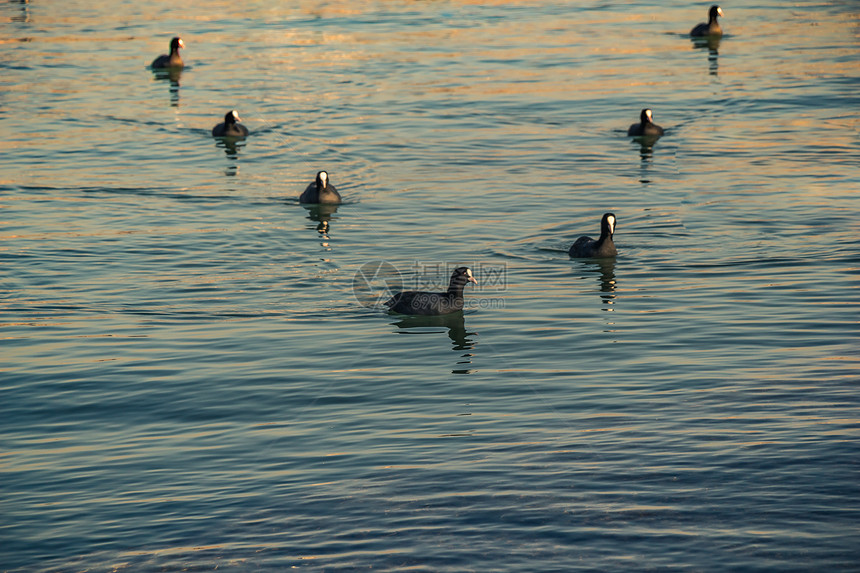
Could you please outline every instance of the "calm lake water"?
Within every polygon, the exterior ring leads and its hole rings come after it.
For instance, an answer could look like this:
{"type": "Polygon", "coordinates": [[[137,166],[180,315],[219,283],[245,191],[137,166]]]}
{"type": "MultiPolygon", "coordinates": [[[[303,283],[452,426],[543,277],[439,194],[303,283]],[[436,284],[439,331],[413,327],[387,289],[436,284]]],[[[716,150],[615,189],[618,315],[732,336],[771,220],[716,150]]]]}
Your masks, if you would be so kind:
{"type": "Polygon", "coordinates": [[[725,38],[717,45],[691,43],[688,30],[706,18],[708,3],[489,1],[105,2],[31,0],[0,3],[0,227],[2,362],[0,381],[0,571],[375,571],[860,571],[860,281],[860,4],[833,0],[723,5],[725,38]],[[443,289],[453,267],[470,265],[480,285],[467,287],[464,314],[418,321],[386,313],[379,303],[393,287],[443,289]],[[566,249],[581,234],[596,236],[606,211],[617,214],[617,259],[571,260],[566,249]],[[296,198],[319,169],[326,169],[346,200],[335,210],[306,209],[296,198]],[[187,67],[177,78],[155,76],[146,66],[181,34],[187,67]],[[625,130],[647,106],[668,133],[650,148],[628,139],[625,130]],[[212,139],[209,130],[235,107],[252,133],[235,147],[212,139]]]}

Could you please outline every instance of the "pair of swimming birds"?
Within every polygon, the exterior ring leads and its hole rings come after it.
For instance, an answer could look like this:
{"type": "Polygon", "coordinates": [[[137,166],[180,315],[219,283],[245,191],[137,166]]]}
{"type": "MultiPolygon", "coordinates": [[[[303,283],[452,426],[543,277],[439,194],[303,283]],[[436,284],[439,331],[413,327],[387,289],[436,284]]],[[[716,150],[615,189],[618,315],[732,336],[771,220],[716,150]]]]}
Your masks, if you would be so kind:
{"type": "MultiPolygon", "coordinates": [[[[463,291],[467,283],[478,284],[469,267],[456,268],[452,273],[447,291],[443,293],[439,292],[405,291],[394,294],[385,304],[391,312],[410,315],[443,315],[463,310],[464,304],[463,291]]],[[[601,222],[601,236],[596,240],[586,236],[579,237],[569,249],[569,256],[579,258],[606,258],[616,256],[617,251],[613,242],[613,237],[616,224],[616,216],[612,213],[604,213],[601,222]]]]}

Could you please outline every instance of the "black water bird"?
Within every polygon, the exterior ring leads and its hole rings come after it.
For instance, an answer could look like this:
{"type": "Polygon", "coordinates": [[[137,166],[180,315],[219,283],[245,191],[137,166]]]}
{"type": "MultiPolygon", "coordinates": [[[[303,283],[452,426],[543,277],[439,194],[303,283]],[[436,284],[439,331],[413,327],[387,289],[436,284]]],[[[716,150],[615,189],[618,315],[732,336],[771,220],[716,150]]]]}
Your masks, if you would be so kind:
{"type": "Polygon", "coordinates": [[[569,249],[569,256],[579,258],[600,258],[613,257],[617,255],[617,251],[613,241],[613,236],[616,224],[616,216],[612,213],[605,213],[601,220],[601,235],[597,241],[587,236],[583,236],[578,238],[569,249]]]}
{"type": "Polygon", "coordinates": [[[709,18],[707,23],[700,23],[691,30],[690,35],[695,37],[710,36],[718,36],[722,35],[722,30],[717,18],[724,15],[721,9],[718,5],[712,5],[709,10],[709,18]]]}
{"type": "Polygon", "coordinates": [[[327,171],[319,171],[314,182],[310,183],[306,189],[299,198],[300,203],[323,203],[336,204],[341,202],[341,197],[336,188],[329,182],[327,171]]]}
{"type": "Polygon", "coordinates": [[[397,293],[384,303],[393,312],[410,315],[443,315],[463,310],[464,303],[463,291],[467,282],[478,284],[471,271],[468,267],[459,267],[453,271],[447,292],[441,293],[414,291],[405,291],[397,293]]]}
{"type": "Polygon", "coordinates": [[[658,137],[664,134],[663,128],[653,122],[653,115],[651,109],[642,109],[640,116],[640,123],[635,123],[630,126],[628,130],[628,136],[639,136],[658,137]]]}
{"type": "Polygon", "coordinates": [[[249,134],[249,130],[245,126],[240,123],[241,119],[236,110],[232,110],[224,116],[224,122],[217,124],[212,130],[212,137],[245,137],[249,134]]]}
{"type": "Polygon", "coordinates": [[[185,46],[181,38],[175,36],[170,43],[170,51],[169,55],[163,54],[159,56],[152,62],[151,66],[153,69],[180,68],[184,66],[184,63],[179,53],[180,48],[184,48],[185,46]]]}

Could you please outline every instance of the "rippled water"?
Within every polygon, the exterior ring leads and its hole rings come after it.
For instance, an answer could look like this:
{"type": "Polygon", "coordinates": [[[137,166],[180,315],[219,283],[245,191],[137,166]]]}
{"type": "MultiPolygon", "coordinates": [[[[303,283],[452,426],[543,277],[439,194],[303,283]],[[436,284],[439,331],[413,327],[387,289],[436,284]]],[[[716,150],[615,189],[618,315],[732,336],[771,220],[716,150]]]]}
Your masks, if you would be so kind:
{"type": "Polygon", "coordinates": [[[860,565],[858,345],[860,12],[855,1],[723,5],[725,36],[718,45],[694,44],[685,34],[706,16],[707,4],[496,2],[62,2],[0,3],[0,124],[4,128],[0,177],[0,260],[3,270],[0,495],[0,571],[322,570],[519,571],[856,571],[860,565]],[[480,285],[467,288],[465,314],[424,320],[386,314],[377,303],[391,284],[444,289],[451,267],[470,264],[480,285]],[[597,235],[605,211],[616,212],[618,258],[594,262],[569,259],[566,248],[581,234],[597,235]],[[327,169],[346,201],[333,212],[304,208],[295,199],[319,169],[327,169]],[[178,78],[156,77],[146,66],[179,33],[187,66],[178,78]],[[208,131],[235,107],[253,134],[235,147],[214,141],[208,131]],[[646,106],[668,133],[650,148],[629,140],[625,131],[646,106]]]}

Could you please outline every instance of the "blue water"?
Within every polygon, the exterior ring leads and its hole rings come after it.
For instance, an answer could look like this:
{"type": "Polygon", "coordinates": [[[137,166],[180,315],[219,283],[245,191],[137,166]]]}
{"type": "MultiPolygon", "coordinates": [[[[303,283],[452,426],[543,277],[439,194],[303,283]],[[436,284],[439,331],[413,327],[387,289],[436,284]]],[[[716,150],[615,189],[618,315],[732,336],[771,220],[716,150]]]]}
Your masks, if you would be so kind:
{"type": "Polygon", "coordinates": [[[0,3],[0,234],[2,370],[0,380],[0,571],[354,570],[488,571],[860,571],[860,402],[858,391],[860,60],[857,3],[836,1],[723,5],[725,36],[718,45],[696,44],[685,35],[709,7],[678,2],[586,5],[544,2],[294,2],[93,3],[36,1],[0,3]],[[464,314],[426,320],[388,314],[381,305],[392,287],[443,290],[453,267],[470,265],[480,284],[467,287],[464,314]],[[568,258],[567,248],[580,235],[596,236],[606,211],[617,214],[617,259],[587,261],[568,258]],[[296,198],[322,168],[346,199],[336,210],[309,209],[296,198]],[[146,67],[175,34],[184,37],[186,67],[178,78],[156,76],[146,67]],[[252,133],[234,147],[211,139],[210,129],[235,107],[252,133]],[[625,136],[645,106],[667,134],[650,148],[625,136]]]}

